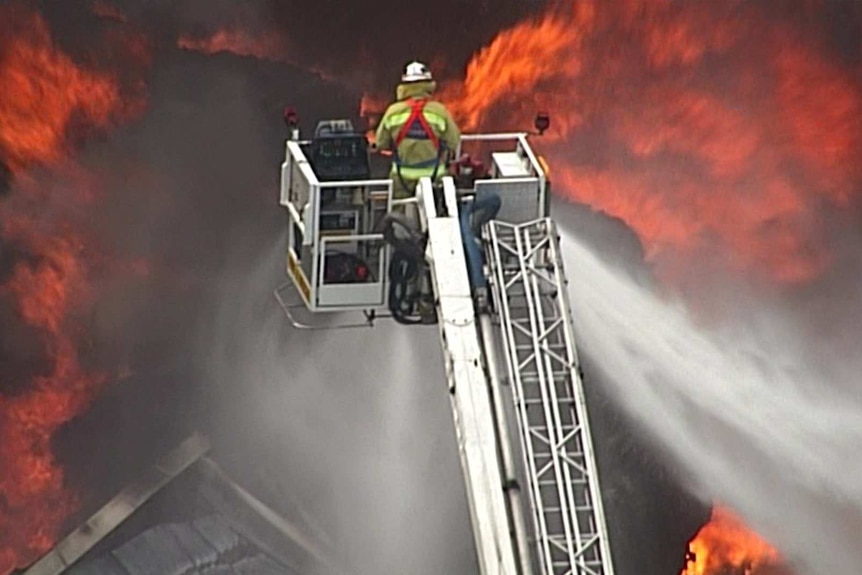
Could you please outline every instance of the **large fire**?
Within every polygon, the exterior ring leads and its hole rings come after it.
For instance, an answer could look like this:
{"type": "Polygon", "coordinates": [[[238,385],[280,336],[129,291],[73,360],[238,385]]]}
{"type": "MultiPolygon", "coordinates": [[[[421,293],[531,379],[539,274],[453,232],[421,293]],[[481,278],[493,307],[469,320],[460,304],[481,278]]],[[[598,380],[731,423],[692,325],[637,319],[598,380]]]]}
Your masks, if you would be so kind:
{"type": "MultiPolygon", "coordinates": [[[[536,110],[550,110],[554,122],[549,134],[533,142],[548,159],[555,191],[624,221],[639,236],[648,259],[665,282],[674,285],[704,277],[702,272],[743,273],[762,281],[796,285],[818,278],[831,264],[830,213],[859,204],[862,192],[862,89],[856,63],[844,61],[810,23],[823,4],[815,1],[795,7],[736,1],[619,0],[612,2],[584,0],[556,2],[542,15],[502,32],[468,63],[465,79],[448,82],[440,94],[465,131],[520,129],[530,126],[536,110]]],[[[777,559],[776,551],[720,509],[691,545],[697,559],[682,575],[743,574],[777,559]]],[[[380,97],[365,97],[362,112],[379,105],[380,97]]]]}
{"type": "Polygon", "coordinates": [[[71,212],[85,209],[96,198],[90,177],[70,160],[73,131],[101,130],[141,108],[138,100],[125,101],[120,82],[109,75],[84,69],[58,48],[44,19],[23,4],[13,3],[0,6],[0,158],[16,178],[11,193],[0,199],[0,241],[21,255],[0,272],[0,304],[13,307],[19,319],[37,334],[49,362],[35,374],[4,371],[0,384],[0,545],[0,573],[6,573],[35,559],[50,547],[59,534],[65,519],[78,508],[79,498],[65,487],[63,472],[52,453],[51,439],[56,429],[85,410],[99,386],[107,380],[106,374],[92,372],[85,366],[80,347],[85,340],[79,315],[86,313],[91,294],[89,258],[94,250],[86,229],[71,212]],[[30,174],[33,167],[47,168],[65,181],[63,197],[54,197],[51,187],[44,185],[45,175],[30,174]]]}
{"type": "MultiPolygon", "coordinates": [[[[559,0],[542,15],[502,32],[468,64],[465,79],[444,84],[441,94],[465,131],[528,127],[537,108],[552,112],[553,129],[536,143],[553,168],[555,190],[623,221],[639,235],[648,257],[665,279],[673,280],[690,268],[735,272],[787,283],[807,282],[828,268],[831,257],[828,214],[859,203],[862,187],[862,86],[853,65],[836,57],[827,34],[819,36],[803,26],[819,8],[817,1],[775,7],[739,0],[706,3],[677,0],[559,0]]],[[[50,438],[56,428],[80,412],[105,376],[88,372],[79,352],[80,333],[75,318],[88,298],[89,274],[87,232],[52,212],[50,220],[38,204],[50,195],[26,174],[30,166],[58,166],[69,159],[71,127],[104,128],[132,113],[116,78],[81,67],[56,47],[44,20],[18,4],[4,4],[0,12],[0,159],[16,176],[15,193],[0,202],[2,242],[22,246],[27,254],[2,281],[0,297],[13,299],[21,319],[43,334],[51,367],[25,384],[7,383],[25,392],[0,395],[0,574],[30,559],[49,545],[77,501],[63,486],[63,475],[51,455],[50,438]]],[[[280,34],[247,33],[236,27],[201,36],[185,35],[177,40],[178,48],[210,54],[225,52],[291,64],[290,46],[280,34]]],[[[739,533],[721,511],[692,544],[699,566],[685,575],[707,575],[722,539],[715,533],[739,533]]],[[[100,16],[123,24],[127,19],[108,3],[98,0],[91,7],[100,16]]],[[[767,545],[751,548],[761,559],[771,560],[773,551],[767,545]]],[[[388,95],[365,100],[364,104],[379,107],[388,95]]],[[[89,201],[86,187],[78,190],[81,202],[89,201]]]]}
{"type": "Polygon", "coordinates": [[[779,561],[779,556],[776,550],[751,531],[737,518],[727,510],[715,507],[710,520],[698,533],[689,545],[689,562],[679,575],[719,575],[723,574],[746,575],[756,575],[762,568],[776,565],[779,561]]]}
{"type": "Polygon", "coordinates": [[[739,271],[792,284],[814,278],[830,265],[828,210],[859,202],[862,184],[862,92],[855,69],[839,60],[820,38],[794,20],[793,10],[771,10],[762,3],[621,0],[614,2],[557,2],[544,16],[504,31],[469,63],[465,80],[449,86],[443,95],[467,131],[488,126],[527,127],[536,108],[550,110],[555,121],[551,134],[537,144],[550,161],[557,191],[626,222],[640,237],[649,259],[667,279],[684,268],[711,262],[718,271],[739,271]]]}

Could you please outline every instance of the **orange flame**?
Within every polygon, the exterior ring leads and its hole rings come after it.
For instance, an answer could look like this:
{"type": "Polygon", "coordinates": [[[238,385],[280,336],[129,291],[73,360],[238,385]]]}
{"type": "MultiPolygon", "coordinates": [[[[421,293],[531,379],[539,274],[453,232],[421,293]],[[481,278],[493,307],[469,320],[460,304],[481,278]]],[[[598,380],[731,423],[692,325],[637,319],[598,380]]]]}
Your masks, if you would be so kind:
{"type": "Polygon", "coordinates": [[[713,264],[722,271],[740,271],[784,282],[803,282],[818,275],[829,266],[831,255],[824,211],[859,203],[862,187],[862,89],[853,71],[832,57],[812,32],[762,4],[741,2],[695,3],[670,0],[585,1],[556,3],[546,14],[502,32],[469,63],[465,80],[446,86],[441,94],[466,131],[528,127],[537,108],[551,111],[554,126],[536,145],[551,163],[556,191],[626,222],[640,236],[648,258],[668,280],[691,266],[713,264]]]}
{"type": "Polygon", "coordinates": [[[726,509],[715,508],[710,520],[698,533],[689,545],[689,553],[692,558],[680,575],[717,575],[733,571],[749,575],[757,572],[758,568],[777,564],[780,559],[776,550],[747,528],[742,522],[726,509]]]}
{"type": "Polygon", "coordinates": [[[469,64],[463,84],[451,84],[446,86],[441,97],[451,104],[451,109],[465,131],[475,130],[497,119],[489,116],[500,108],[515,105],[517,111],[522,111],[522,104],[546,97],[542,92],[544,83],[559,78],[573,78],[579,75],[584,63],[577,55],[577,50],[586,33],[592,28],[596,9],[591,3],[582,3],[571,9],[557,7],[539,19],[525,22],[498,35],[490,45],[476,54],[469,64]]]}
{"type": "Polygon", "coordinates": [[[267,31],[253,31],[238,25],[230,28],[224,28],[208,35],[200,36],[189,34],[182,34],[177,40],[177,47],[183,50],[197,52],[208,55],[213,55],[225,53],[300,67],[324,80],[331,82],[339,82],[337,75],[321,66],[314,64],[306,65],[298,61],[285,36],[280,32],[271,30],[267,31]]]}
{"type": "MultiPolygon", "coordinates": [[[[18,374],[4,373],[0,383],[0,550],[0,575],[33,561],[56,541],[65,519],[79,507],[78,497],[64,486],[64,475],[51,450],[51,438],[59,427],[84,411],[107,376],[87,370],[80,353],[81,325],[75,318],[86,311],[90,295],[88,258],[93,246],[72,215],[63,212],[71,206],[84,206],[98,197],[82,170],[68,161],[73,131],[105,128],[141,110],[139,98],[125,99],[118,79],[80,67],[55,45],[44,18],[15,2],[0,8],[0,156],[16,174],[12,194],[0,199],[0,240],[27,253],[26,257],[15,262],[0,288],[0,298],[11,303],[22,321],[38,332],[50,360],[41,372],[25,381],[11,381],[18,374]],[[35,164],[62,171],[61,177],[76,184],[66,191],[74,197],[56,198],[25,170],[35,164]],[[9,389],[24,390],[8,396],[9,389]]],[[[143,46],[132,37],[129,53],[142,57],[143,46]]]]}
{"type": "Polygon", "coordinates": [[[128,109],[121,98],[118,84],[108,76],[79,68],[53,44],[47,25],[39,15],[27,12],[17,5],[6,5],[2,10],[0,21],[0,53],[4,54],[0,62],[0,77],[3,81],[3,89],[0,93],[0,153],[14,172],[33,163],[53,163],[63,158],[68,150],[67,131],[73,121],[82,121],[99,129],[108,126],[128,109]]]}
{"type": "Polygon", "coordinates": [[[52,363],[47,372],[31,380],[25,392],[10,398],[0,397],[0,458],[4,469],[0,482],[0,573],[6,573],[18,565],[25,564],[49,548],[57,536],[63,520],[77,509],[78,499],[63,486],[63,471],[57,465],[51,450],[51,437],[56,429],[82,411],[88,404],[93,393],[106,378],[102,375],[89,373],[81,366],[74,337],[75,329],[67,318],[77,300],[85,296],[87,267],[81,261],[82,242],[75,235],[47,236],[32,232],[33,222],[24,220],[12,221],[4,210],[4,241],[25,242],[32,262],[18,264],[0,293],[15,297],[23,320],[44,332],[52,363]]]}
{"type": "Polygon", "coordinates": [[[104,0],[94,0],[91,5],[91,9],[94,14],[102,18],[113,20],[123,23],[128,23],[128,19],[124,13],[116,6],[104,0]]]}
{"type": "Polygon", "coordinates": [[[377,97],[371,94],[365,94],[361,97],[359,112],[360,117],[372,117],[381,116],[384,112],[389,102],[383,98],[377,97]]]}
{"type": "Polygon", "coordinates": [[[220,30],[206,37],[197,37],[187,34],[181,35],[177,42],[177,46],[182,49],[211,55],[221,53],[228,53],[285,63],[291,63],[287,46],[282,35],[272,32],[259,34],[240,28],[220,30]]]}

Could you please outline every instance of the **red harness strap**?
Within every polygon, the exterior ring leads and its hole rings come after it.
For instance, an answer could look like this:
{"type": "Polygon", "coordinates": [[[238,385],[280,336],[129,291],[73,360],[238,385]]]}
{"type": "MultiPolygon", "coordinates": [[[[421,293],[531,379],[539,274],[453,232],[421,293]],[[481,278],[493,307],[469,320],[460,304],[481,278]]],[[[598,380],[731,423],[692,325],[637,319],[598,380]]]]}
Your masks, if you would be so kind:
{"type": "Polygon", "coordinates": [[[439,149],[439,139],[430,126],[424,116],[423,112],[427,99],[411,99],[407,101],[411,108],[411,113],[407,120],[397,135],[394,141],[396,147],[400,145],[402,141],[406,138],[414,122],[418,121],[425,133],[434,145],[435,149],[439,149]]]}

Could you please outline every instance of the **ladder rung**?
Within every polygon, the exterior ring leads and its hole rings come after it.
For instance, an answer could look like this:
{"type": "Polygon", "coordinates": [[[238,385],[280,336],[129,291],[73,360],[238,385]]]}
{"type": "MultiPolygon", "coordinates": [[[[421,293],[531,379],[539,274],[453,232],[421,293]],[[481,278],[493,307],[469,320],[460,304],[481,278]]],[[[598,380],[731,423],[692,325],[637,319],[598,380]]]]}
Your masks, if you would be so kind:
{"type": "MultiPolygon", "coordinates": [[[[580,513],[587,512],[591,513],[595,510],[593,506],[588,505],[586,506],[576,506],[572,509],[571,507],[569,511],[573,511],[576,513],[580,513]]],[[[543,510],[545,514],[558,513],[562,512],[562,507],[544,507],[543,510]]]]}
{"type": "MultiPolygon", "coordinates": [[[[535,380],[529,379],[529,383],[538,383],[544,378],[540,378],[536,372],[533,371],[529,372],[520,372],[522,382],[524,383],[525,375],[529,378],[535,378],[535,380]]],[[[570,373],[568,370],[563,372],[552,372],[551,377],[556,380],[563,380],[569,378],[570,373]]],[[[544,379],[547,379],[547,373],[544,379]]]]}
{"type": "MultiPolygon", "coordinates": [[[[558,486],[558,482],[554,479],[549,479],[547,480],[539,480],[537,484],[541,487],[558,486]]],[[[570,485],[587,485],[588,483],[587,478],[581,479],[573,478],[567,483],[570,485]]]]}
{"type": "MultiPolygon", "coordinates": [[[[567,350],[568,346],[564,343],[557,343],[546,346],[540,346],[541,350],[545,350],[549,349],[554,351],[563,350],[567,350]]],[[[534,345],[528,344],[515,345],[516,351],[534,351],[534,345]]]]}
{"type": "MultiPolygon", "coordinates": [[[[553,452],[546,452],[533,452],[534,458],[549,458],[553,456],[553,452]]],[[[567,452],[565,453],[565,457],[575,460],[579,457],[583,457],[583,452],[567,452]]],[[[564,454],[560,454],[561,458],[564,454]]],[[[530,430],[535,429],[534,427],[530,430]]]]}

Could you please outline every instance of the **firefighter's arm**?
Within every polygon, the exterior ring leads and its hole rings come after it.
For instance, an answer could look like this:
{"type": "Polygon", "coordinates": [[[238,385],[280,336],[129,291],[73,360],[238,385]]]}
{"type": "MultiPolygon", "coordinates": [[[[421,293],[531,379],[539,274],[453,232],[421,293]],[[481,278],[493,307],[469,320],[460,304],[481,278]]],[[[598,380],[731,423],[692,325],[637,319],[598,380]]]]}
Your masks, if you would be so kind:
{"type": "Polygon", "coordinates": [[[446,130],[444,135],[444,139],[447,149],[449,150],[450,158],[454,158],[460,143],[461,135],[459,128],[447,110],[446,117],[446,130]]]}
{"type": "Polygon", "coordinates": [[[392,138],[388,124],[390,115],[388,109],[387,111],[380,120],[375,136],[375,142],[374,147],[378,150],[388,150],[392,144],[392,138]]]}

